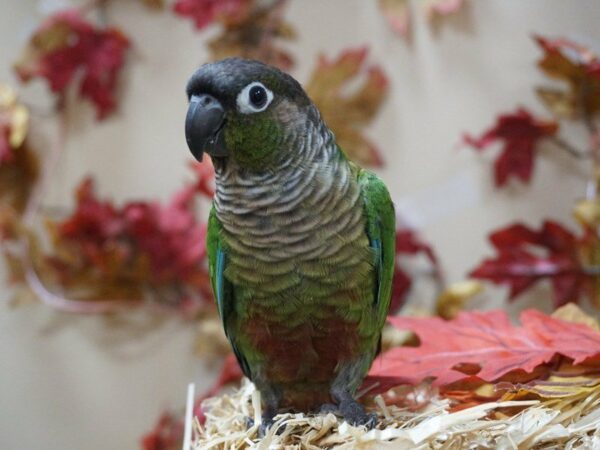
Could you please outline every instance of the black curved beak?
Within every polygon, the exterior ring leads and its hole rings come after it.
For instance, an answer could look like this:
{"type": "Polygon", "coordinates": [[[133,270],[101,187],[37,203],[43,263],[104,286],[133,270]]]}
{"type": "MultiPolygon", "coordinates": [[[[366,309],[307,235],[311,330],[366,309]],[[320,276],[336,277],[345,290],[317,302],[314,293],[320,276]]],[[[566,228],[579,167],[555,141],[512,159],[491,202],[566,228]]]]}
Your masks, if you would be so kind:
{"type": "Polygon", "coordinates": [[[216,157],[224,157],[228,155],[224,140],[222,130],[225,123],[225,112],[220,102],[215,98],[207,94],[193,95],[190,99],[185,126],[185,132],[187,144],[194,157],[200,162],[204,152],[216,157]]]}

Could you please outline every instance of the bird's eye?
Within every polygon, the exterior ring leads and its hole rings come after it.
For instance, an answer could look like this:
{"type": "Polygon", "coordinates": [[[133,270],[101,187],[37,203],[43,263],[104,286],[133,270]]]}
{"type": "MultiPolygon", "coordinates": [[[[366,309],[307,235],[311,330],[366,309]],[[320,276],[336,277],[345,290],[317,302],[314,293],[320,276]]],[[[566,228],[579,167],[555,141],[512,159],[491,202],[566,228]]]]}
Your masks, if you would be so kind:
{"type": "Polygon", "coordinates": [[[260,112],[266,109],[273,99],[273,93],[260,82],[253,82],[244,87],[237,97],[237,103],[239,111],[245,114],[260,112]]]}
{"type": "Polygon", "coordinates": [[[256,85],[251,88],[249,92],[249,98],[250,102],[255,108],[260,109],[266,104],[267,100],[267,93],[265,89],[261,86],[256,85]]]}

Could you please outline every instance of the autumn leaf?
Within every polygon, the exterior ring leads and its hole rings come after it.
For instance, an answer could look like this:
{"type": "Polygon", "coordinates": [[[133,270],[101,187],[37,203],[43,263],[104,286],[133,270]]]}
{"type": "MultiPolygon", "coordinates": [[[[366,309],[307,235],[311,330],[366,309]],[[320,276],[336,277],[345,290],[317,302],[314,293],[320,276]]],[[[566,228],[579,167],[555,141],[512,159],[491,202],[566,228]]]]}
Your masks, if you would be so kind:
{"type": "Polygon", "coordinates": [[[193,19],[197,29],[203,29],[212,24],[220,24],[221,32],[207,42],[213,60],[236,56],[259,60],[286,70],[290,69],[293,64],[293,58],[288,52],[279,46],[279,41],[285,41],[294,39],[296,34],[292,26],[283,19],[283,8],[287,5],[285,0],[178,0],[173,7],[176,14],[193,19]]]}
{"type": "Polygon", "coordinates": [[[436,303],[436,311],[437,315],[445,319],[454,319],[464,307],[465,303],[483,290],[483,285],[479,282],[470,280],[454,283],[446,288],[438,297],[436,303]]]}
{"type": "Polygon", "coordinates": [[[126,51],[130,44],[128,39],[119,29],[111,27],[103,28],[97,27],[85,19],[77,9],[69,9],[57,13],[46,19],[30,38],[28,45],[19,60],[15,65],[15,69],[21,80],[25,82],[37,77],[46,79],[52,91],[62,97],[71,85],[76,84],[80,96],[94,102],[99,120],[106,117],[116,108],[116,92],[118,75],[124,63],[126,51]]]}
{"type": "Polygon", "coordinates": [[[515,224],[492,233],[489,238],[497,253],[496,257],[485,260],[469,274],[472,278],[489,280],[494,283],[508,285],[510,289],[510,299],[514,299],[538,281],[544,279],[550,279],[554,290],[554,304],[558,307],[570,301],[576,301],[582,296],[588,293],[590,280],[584,269],[580,260],[580,243],[575,235],[556,222],[545,221],[539,231],[534,230],[523,224],[515,224]]]}
{"type": "Polygon", "coordinates": [[[18,102],[17,95],[15,91],[6,85],[0,83],[0,166],[4,163],[10,162],[14,157],[13,151],[22,146],[28,131],[29,117],[29,113],[26,107],[18,102]]]}
{"type": "Polygon", "coordinates": [[[464,142],[479,151],[484,150],[497,141],[503,142],[502,149],[494,164],[494,177],[496,186],[501,187],[507,184],[510,177],[518,178],[524,182],[530,182],[533,171],[537,144],[541,139],[555,135],[558,129],[558,123],[536,119],[526,109],[520,108],[514,112],[501,115],[497,118],[496,123],[479,137],[474,137],[466,133],[463,138],[464,142]]]}
{"type": "MultiPolygon", "coordinates": [[[[38,158],[30,148],[26,139],[28,133],[29,119],[28,109],[18,101],[16,92],[7,86],[0,84],[0,215],[7,220],[14,214],[9,209],[14,210],[14,213],[20,212],[24,209],[38,175],[38,158]]],[[[0,222],[0,236],[4,226],[0,222]]]]}
{"type": "Polygon", "coordinates": [[[338,144],[351,159],[362,165],[379,167],[384,164],[379,151],[371,141],[364,136],[364,128],[372,122],[380,109],[388,91],[388,81],[380,67],[375,65],[367,66],[366,61],[368,52],[367,47],[345,50],[336,58],[331,60],[321,55],[309,81],[306,85],[306,91],[319,109],[324,120],[334,133],[338,144]],[[348,92],[349,85],[356,87],[348,92]]]}
{"type": "Polygon", "coordinates": [[[573,118],[590,116],[600,111],[600,59],[590,49],[566,38],[549,39],[538,35],[533,37],[544,53],[542,59],[538,62],[538,66],[547,76],[567,83],[567,90],[544,87],[537,88],[538,96],[548,109],[559,118],[573,118]]]}
{"type": "Polygon", "coordinates": [[[586,313],[574,303],[568,303],[553,311],[552,317],[568,322],[575,323],[581,323],[596,331],[600,331],[600,323],[598,319],[586,313]]]}
{"type": "Polygon", "coordinates": [[[406,256],[416,256],[420,254],[424,255],[431,265],[434,278],[441,284],[442,279],[441,270],[437,257],[431,245],[422,240],[420,236],[413,230],[409,229],[398,229],[396,232],[396,257],[400,263],[396,262],[392,288],[392,297],[390,307],[390,314],[395,314],[405,302],[413,284],[413,279],[409,273],[403,268],[401,263],[406,256]]]}
{"type": "Polygon", "coordinates": [[[497,390],[505,392],[501,400],[509,400],[527,398],[531,398],[532,395],[541,398],[549,399],[554,398],[565,398],[590,393],[600,385],[600,366],[573,365],[569,362],[564,362],[558,369],[550,372],[549,376],[542,379],[536,379],[526,383],[510,383],[506,382],[498,383],[497,390]]]}
{"type": "Polygon", "coordinates": [[[419,347],[407,347],[393,348],[376,359],[371,368],[366,384],[387,379],[387,385],[404,383],[417,384],[428,378],[434,378],[434,385],[443,386],[474,376],[481,380],[491,382],[513,372],[533,373],[539,366],[549,362],[557,355],[572,359],[575,365],[600,357],[600,333],[582,324],[574,324],[550,317],[537,310],[530,309],[521,313],[521,327],[512,325],[506,313],[502,311],[478,312],[461,312],[456,319],[449,321],[437,318],[388,317],[389,322],[395,327],[414,331],[420,339],[419,347]]]}

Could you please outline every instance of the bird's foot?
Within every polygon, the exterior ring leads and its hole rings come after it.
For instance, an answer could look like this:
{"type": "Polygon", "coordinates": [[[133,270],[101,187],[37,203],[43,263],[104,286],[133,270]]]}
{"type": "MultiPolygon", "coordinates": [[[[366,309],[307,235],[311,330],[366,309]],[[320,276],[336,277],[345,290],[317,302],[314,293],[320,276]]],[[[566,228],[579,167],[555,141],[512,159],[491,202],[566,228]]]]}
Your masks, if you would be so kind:
{"type": "Polygon", "coordinates": [[[328,414],[330,413],[335,414],[339,414],[339,410],[338,406],[332,403],[324,403],[319,409],[319,413],[322,414],[328,414]]]}
{"type": "Polygon", "coordinates": [[[253,427],[255,423],[254,419],[250,417],[246,416],[245,415],[244,422],[246,426],[246,429],[249,429],[253,427]]]}
{"type": "MultiPolygon", "coordinates": [[[[262,439],[266,434],[269,428],[273,425],[274,421],[272,418],[265,418],[263,417],[257,431],[258,437],[262,439]]],[[[253,418],[249,417],[245,417],[245,423],[248,430],[255,426],[255,422],[253,418]]]]}
{"type": "Polygon", "coordinates": [[[265,437],[269,429],[274,425],[274,421],[273,418],[264,418],[264,416],[258,430],[258,435],[261,439],[265,437]]]}
{"type": "Polygon", "coordinates": [[[353,399],[351,400],[344,400],[338,405],[331,403],[324,403],[319,409],[319,414],[327,414],[331,413],[342,417],[349,423],[354,426],[358,426],[363,425],[370,429],[374,428],[377,423],[377,415],[374,413],[368,413],[364,410],[363,406],[353,399]]]}
{"type": "Polygon", "coordinates": [[[377,424],[377,417],[376,413],[367,413],[362,405],[355,400],[345,400],[340,403],[338,408],[339,412],[347,422],[354,426],[366,426],[367,429],[373,429],[377,424]]]}
{"type": "MultiPolygon", "coordinates": [[[[275,421],[272,417],[263,417],[257,431],[259,438],[264,438],[270,428],[274,425],[275,421]]],[[[245,422],[248,429],[252,428],[255,424],[255,420],[249,417],[245,417],[245,422]]],[[[285,425],[281,425],[277,430],[276,434],[280,435],[285,429],[285,425]]]]}

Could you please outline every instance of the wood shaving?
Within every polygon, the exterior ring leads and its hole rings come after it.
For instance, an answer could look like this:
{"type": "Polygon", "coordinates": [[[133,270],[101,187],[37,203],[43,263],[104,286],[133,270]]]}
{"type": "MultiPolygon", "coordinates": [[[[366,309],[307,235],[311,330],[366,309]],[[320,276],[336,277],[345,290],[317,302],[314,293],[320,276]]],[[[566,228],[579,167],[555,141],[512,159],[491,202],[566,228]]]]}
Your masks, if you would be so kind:
{"type": "Polygon", "coordinates": [[[275,417],[275,423],[261,440],[257,435],[260,423],[260,393],[245,379],[238,390],[205,400],[203,404],[206,420],[203,426],[194,421],[195,437],[192,450],[224,449],[289,450],[308,450],[329,449],[342,450],[465,449],[545,449],[600,450],[600,391],[567,402],[528,400],[490,402],[451,413],[448,399],[433,398],[429,404],[417,412],[384,403],[381,397],[375,399],[371,408],[379,417],[379,424],[372,430],[352,426],[332,414],[327,415],[292,413],[281,414],[275,417]],[[249,418],[255,421],[249,428],[249,418]]]}

